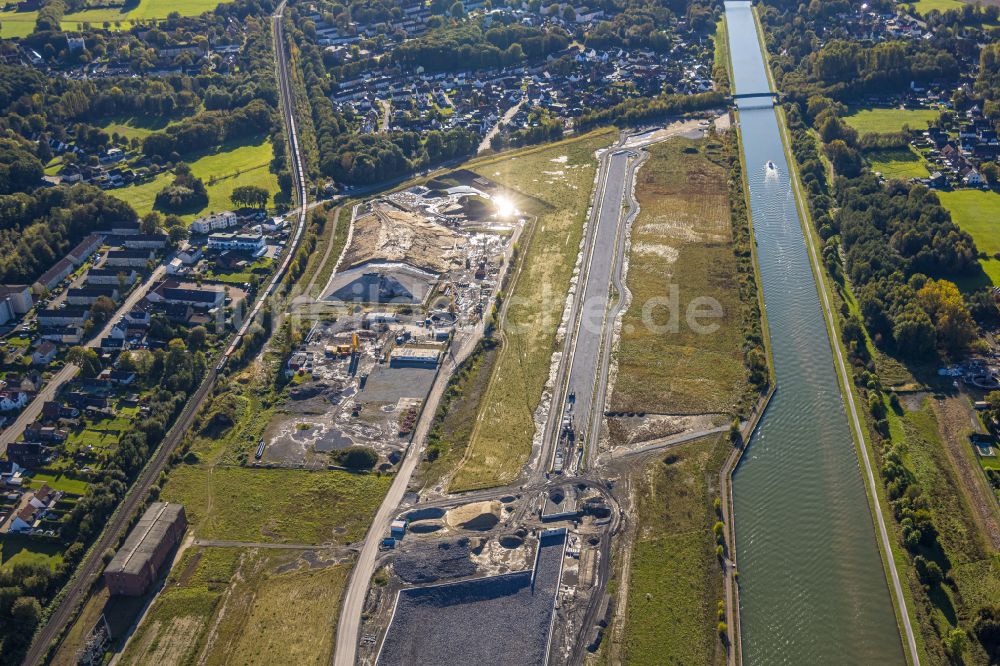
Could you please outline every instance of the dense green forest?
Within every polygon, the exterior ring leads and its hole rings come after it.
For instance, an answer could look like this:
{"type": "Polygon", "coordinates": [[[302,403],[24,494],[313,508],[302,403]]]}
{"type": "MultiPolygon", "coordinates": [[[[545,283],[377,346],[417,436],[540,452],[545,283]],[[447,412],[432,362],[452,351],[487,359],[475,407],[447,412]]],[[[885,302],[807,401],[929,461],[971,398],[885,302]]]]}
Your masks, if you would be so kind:
{"type": "Polygon", "coordinates": [[[824,109],[813,117],[821,136],[829,140],[823,145],[838,174],[831,194],[825,171],[815,140],[797,104],[785,107],[795,155],[814,221],[824,242],[823,259],[835,279],[852,281],[866,325],[876,341],[890,351],[912,359],[926,359],[935,355],[958,356],[967,351],[977,329],[961,296],[947,301],[956,308],[943,318],[937,291],[948,290],[948,297],[956,296],[943,284],[939,288],[934,280],[960,277],[978,270],[977,250],[971,236],[957,228],[935,194],[922,185],[894,181],[884,186],[875,175],[864,173],[850,134],[842,130],[839,119],[831,115],[831,100],[811,100],[809,110],[824,109]]]}
{"type": "MultiPolygon", "coordinates": [[[[955,80],[962,68],[959,62],[970,54],[969,25],[942,24],[931,39],[887,41],[873,44],[852,39],[844,26],[835,18],[839,13],[852,11],[852,5],[841,0],[803,4],[787,0],[779,0],[762,5],[760,13],[772,54],[771,62],[779,90],[802,103],[812,94],[821,94],[844,101],[870,94],[883,94],[906,91],[912,83],[923,84],[936,80],[955,80]]],[[[891,3],[878,2],[869,4],[875,10],[894,12],[891,3]]],[[[975,10],[984,16],[987,10],[975,10]]]]}
{"type": "Polygon", "coordinates": [[[70,187],[40,188],[29,194],[22,192],[0,196],[0,283],[31,283],[78,242],[95,229],[109,228],[116,223],[133,222],[137,216],[129,205],[98,189],[83,184],[70,187]]]}
{"type": "Polygon", "coordinates": [[[477,24],[469,22],[456,25],[449,25],[433,30],[418,38],[403,43],[393,51],[393,59],[407,67],[422,67],[432,71],[480,69],[516,65],[525,60],[535,60],[566,48],[569,42],[569,35],[557,29],[549,30],[516,24],[492,28],[485,32],[477,24]]]}

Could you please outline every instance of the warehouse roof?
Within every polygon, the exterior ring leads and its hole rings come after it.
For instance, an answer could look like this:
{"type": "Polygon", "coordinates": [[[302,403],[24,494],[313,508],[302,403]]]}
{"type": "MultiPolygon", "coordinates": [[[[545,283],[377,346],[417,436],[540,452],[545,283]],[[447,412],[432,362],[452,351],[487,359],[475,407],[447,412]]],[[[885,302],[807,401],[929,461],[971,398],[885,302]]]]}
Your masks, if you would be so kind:
{"type": "Polygon", "coordinates": [[[122,547],[118,551],[108,566],[107,571],[116,572],[140,573],[146,566],[156,549],[164,539],[171,526],[177,522],[179,516],[183,511],[183,505],[161,502],[152,503],[132,530],[122,547]]]}

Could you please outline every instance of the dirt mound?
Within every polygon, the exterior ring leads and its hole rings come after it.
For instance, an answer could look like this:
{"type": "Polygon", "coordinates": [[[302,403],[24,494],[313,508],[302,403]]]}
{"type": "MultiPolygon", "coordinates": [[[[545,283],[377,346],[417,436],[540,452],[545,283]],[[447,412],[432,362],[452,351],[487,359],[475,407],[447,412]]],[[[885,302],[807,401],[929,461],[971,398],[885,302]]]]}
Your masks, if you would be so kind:
{"type": "Polygon", "coordinates": [[[437,507],[426,507],[415,509],[404,515],[408,521],[416,521],[428,519],[439,519],[444,517],[446,512],[444,509],[437,507]]]}
{"type": "Polygon", "coordinates": [[[501,503],[497,501],[492,500],[463,505],[447,511],[446,520],[449,526],[465,529],[485,531],[491,529],[499,523],[501,503]]]}
{"type": "Polygon", "coordinates": [[[298,401],[309,399],[326,393],[334,389],[332,385],[326,382],[318,381],[320,382],[311,382],[295,386],[289,389],[289,400],[298,401]]]}
{"type": "Polygon", "coordinates": [[[408,528],[410,532],[420,534],[430,533],[438,531],[444,527],[444,524],[438,520],[421,520],[409,523],[408,528]]]}
{"type": "Polygon", "coordinates": [[[369,211],[355,219],[351,245],[346,248],[342,261],[344,268],[349,268],[372,261],[403,262],[421,269],[439,273],[447,271],[457,263],[461,254],[459,248],[465,244],[466,239],[454,231],[383,201],[373,203],[369,211]]]}

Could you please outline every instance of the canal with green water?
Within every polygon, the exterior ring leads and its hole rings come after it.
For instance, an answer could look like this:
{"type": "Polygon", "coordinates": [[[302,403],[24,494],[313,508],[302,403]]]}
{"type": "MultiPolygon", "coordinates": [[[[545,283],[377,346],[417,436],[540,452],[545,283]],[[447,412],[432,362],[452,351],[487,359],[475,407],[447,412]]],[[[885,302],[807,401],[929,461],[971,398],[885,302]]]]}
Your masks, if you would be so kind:
{"type": "MultiPolygon", "coordinates": [[[[740,574],[741,627],[744,662],[749,665],[802,664],[901,664],[905,661],[866,494],[801,223],[793,195],[776,113],[768,96],[738,99],[743,151],[774,363],[777,389],[734,476],[736,544],[740,574]]],[[[725,2],[734,94],[767,93],[770,88],[750,2],[725,2]]]]}

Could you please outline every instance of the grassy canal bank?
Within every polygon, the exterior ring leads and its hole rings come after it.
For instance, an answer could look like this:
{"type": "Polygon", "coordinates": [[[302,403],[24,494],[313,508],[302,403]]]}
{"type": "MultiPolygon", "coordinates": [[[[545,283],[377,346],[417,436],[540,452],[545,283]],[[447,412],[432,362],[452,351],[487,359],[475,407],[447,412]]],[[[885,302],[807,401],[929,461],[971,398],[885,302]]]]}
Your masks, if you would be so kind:
{"type": "MultiPolygon", "coordinates": [[[[770,376],[750,226],[736,131],[698,141],[675,139],[650,147],[651,160],[640,170],[636,190],[641,209],[633,225],[627,281],[635,309],[639,310],[650,281],[679,283],[682,295],[688,288],[711,294],[729,310],[713,335],[677,335],[659,339],[628,333],[629,313],[625,314],[619,360],[628,356],[632,344],[648,347],[663,359],[659,365],[620,363],[616,390],[627,396],[634,386],[648,384],[661,388],[660,399],[641,390],[653,410],[674,402],[672,386],[711,388],[711,402],[696,402],[708,395],[690,391],[686,399],[700,406],[726,403],[724,409],[749,411],[748,403],[760,398],[770,376]],[[703,355],[713,362],[695,367],[685,361],[691,355],[703,355]],[[693,383],[666,381],[655,374],[666,364],[666,373],[693,383]]],[[[615,552],[615,573],[609,590],[615,594],[617,615],[600,654],[603,663],[738,663],[738,606],[734,586],[727,585],[722,563],[733,555],[730,526],[724,521],[729,516],[728,478],[739,456],[728,436],[712,436],[652,456],[631,473],[629,484],[634,524],[615,552]]]]}

